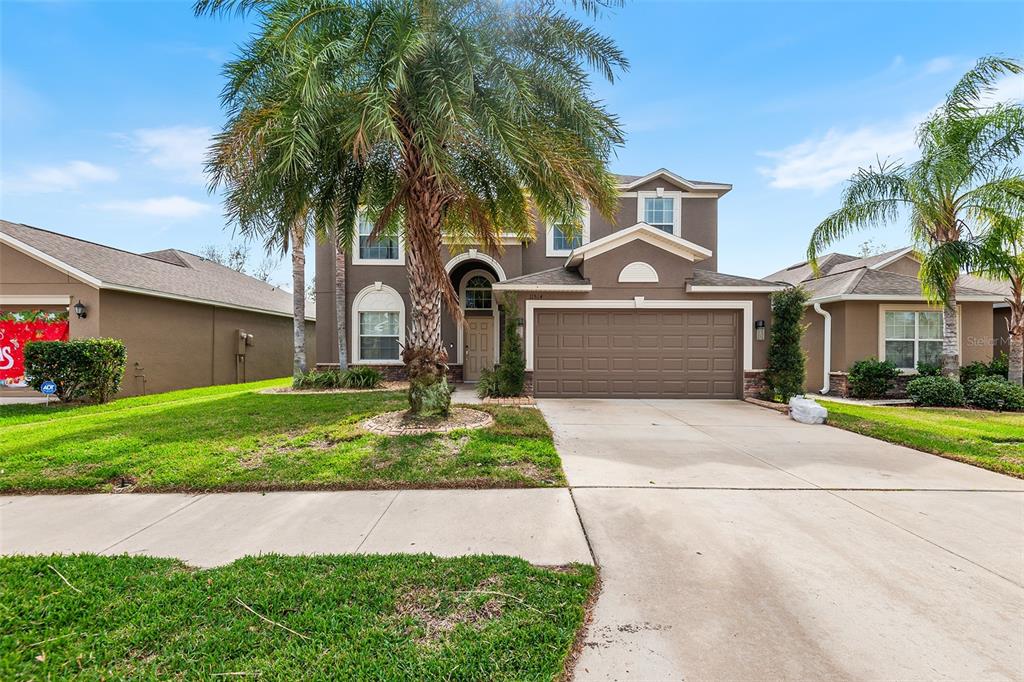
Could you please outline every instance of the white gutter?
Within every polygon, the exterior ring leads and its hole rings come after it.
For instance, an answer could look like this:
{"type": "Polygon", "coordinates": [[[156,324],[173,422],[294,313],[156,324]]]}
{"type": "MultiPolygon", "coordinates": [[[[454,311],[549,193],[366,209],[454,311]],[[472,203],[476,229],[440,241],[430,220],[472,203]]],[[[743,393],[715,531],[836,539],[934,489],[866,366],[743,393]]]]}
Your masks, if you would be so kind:
{"type": "Polygon", "coordinates": [[[819,392],[822,394],[827,394],[830,388],[831,341],[832,321],[830,313],[824,310],[819,303],[813,303],[814,310],[824,318],[823,349],[823,387],[819,392]]]}

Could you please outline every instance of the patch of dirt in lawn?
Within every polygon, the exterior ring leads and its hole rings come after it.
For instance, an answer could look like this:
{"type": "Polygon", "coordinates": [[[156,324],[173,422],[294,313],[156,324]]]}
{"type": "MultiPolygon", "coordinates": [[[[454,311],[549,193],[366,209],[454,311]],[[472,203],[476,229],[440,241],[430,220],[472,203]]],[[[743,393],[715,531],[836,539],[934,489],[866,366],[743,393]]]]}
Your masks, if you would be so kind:
{"type": "Polygon", "coordinates": [[[41,475],[48,478],[62,478],[79,476],[90,473],[102,466],[98,463],[90,463],[79,462],[60,467],[42,469],[41,475]]]}
{"type": "Polygon", "coordinates": [[[433,588],[416,588],[402,595],[396,603],[396,612],[399,616],[412,618],[422,629],[421,633],[409,632],[418,644],[435,645],[459,625],[481,626],[487,622],[501,618],[504,610],[502,598],[506,596],[495,589],[501,586],[501,577],[493,576],[479,583],[474,589],[444,594],[433,588]],[[442,608],[442,603],[452,599],[455,603],[448,608],[442,608]],[[479,596],[488,597],[476,605],[471,604],[479,596]]]}
{"type": "Polygon", "coordinates": [[[457,430],[485,428],[494,424],[494,418],[490,413],[480,410],[454,406],[450,411],[447,419],[413,419],[406,410],[378,414],[364,421],[361,426],[369,432],[380,435],[396,436],[407,435],[422,435],[432,433],[445,433],[457,430]]]}
{"type": "Polygon", "coordinates": [[[525,461],[521,462],[504,463],[498,466],[500,469],[514,471],[531,480],[540,480],[551,481],[550,473],[532,462],[525,461]]]}

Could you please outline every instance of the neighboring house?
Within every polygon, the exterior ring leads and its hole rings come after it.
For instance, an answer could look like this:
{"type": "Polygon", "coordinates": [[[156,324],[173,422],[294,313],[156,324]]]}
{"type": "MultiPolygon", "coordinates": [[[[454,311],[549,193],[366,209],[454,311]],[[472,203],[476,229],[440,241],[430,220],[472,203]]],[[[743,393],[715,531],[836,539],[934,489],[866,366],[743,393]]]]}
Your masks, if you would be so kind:
{"type": "MultiPolygon", "coordinates": [[[[537,224],[535,241],[504,240],[502,253],[486,253],[467,245],[445,247],[446,268],[466,313],[466,325],[457,327],[445,311],[442,332],[454,378],[472,382],[498,361],[503,315],[500,292],[516,292],[522,321],[528,378],[536,396],[734,398],[759,391],[766,353],[765,333],[770,323],[770,294],[784,285],[717,272],[718,202],[732,185],[689,180],[663,169],[644,176],[619,176],[620,203],[612,223],[596,212],[588,214],[581,235],[571,241],[557,224],[537,224]]],[[[346,260],[350,363],[378,366],[393,376],[403,373],[400,350],[404,343],[409,298],[401,239],[370,240],[371,225],[363,224],[346,260]]],[[[330,245],[317,245],[318,346],[323,363],[337,362],[334,311],[334,255],[330,245]]]]}
{"type": "MultiPolygon", "coordinates": [[[[920,263],[912,248],[908,247],[865,258],[836,253],[824,255],[818,259],[819,275],[815,275],[809,263],[802,262],[768,275],[765,279],[804,287],[811,294],[803,321],[809,326],[803,340],[807,355],[807,391],[847,395],[846,375],[853,362],[871,357],[893,361],[906,378],[915,375],[918,362],[940,364],[943,333],[943,313],[941,308],[929,304],[923,294],[918,275],[920,263]]],[[[964,276],[957,285],[961,362],[990,361],[993,353],[994,333],[993,305],[1003,301],[1003,296],[978,286],[977,278],[964,276]]],[[[897,391],[902,390],[905,380],[898,383],[897,391]]]]}
{"type": "MultiPolygon", "coordinates": [[[[120,395],[133,395],[185,388],[289,376],[292,370],[293,343],[291,293],[195,255],[175,249],[136,254],[25,225],[0,221],[0,315],[13,320],[39,311],[68,322],[70,338],[107,337],[123,339],[127,348],[127,368],[120,395]]],[[[315,323],[312,314],[307,319],[307,355],[312,363],[315,351],[315,323]]],[[[0,395],[11,395],[17,388],[0,387],[0,395]]]]}

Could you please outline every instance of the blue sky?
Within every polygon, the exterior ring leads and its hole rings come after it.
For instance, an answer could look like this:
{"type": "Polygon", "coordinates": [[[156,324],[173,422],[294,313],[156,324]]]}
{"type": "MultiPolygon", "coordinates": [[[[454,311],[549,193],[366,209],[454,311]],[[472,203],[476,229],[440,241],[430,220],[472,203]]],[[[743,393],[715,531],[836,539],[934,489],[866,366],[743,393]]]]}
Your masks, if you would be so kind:
{"type": "MultiPolygon", "coordinates": [[[[837,205],[843,179],[876,156],[912,158],[913,127],[979,55],[996,53],[1024,57],[1024,3],[746,3],[634,2],[598,23],[621,44],[633,66],[615,85],[599,84],[597,92],[623,120],[629,141],[611,162],[614,172],[641,174],[663,166],[689,178],[733,183],[735,189],[720,202],[720,270],[757,277],[801,259],[811,229],[837,205]]],[[[6,2],[2,3],[0,209],[1,217],[136,251],[175,247],[197,252],[203,245],[230,242],[216,197],[207,195],[200,164],[209,136],[223,121],[219,100],[221,66],[250,28],[240,19],[193,18],[189,2],[135,2],[6,2]]],[[[868,238],[894,249],[906,240],[901,226],[849,239],[848,250],[868,238]]],[[[1002,97],[1024,98],[1024,79],[1012,79],[999,87],[1002,97]]],[[[290,280],[283,262],[272,279],[280,284],[290,280]]]]}

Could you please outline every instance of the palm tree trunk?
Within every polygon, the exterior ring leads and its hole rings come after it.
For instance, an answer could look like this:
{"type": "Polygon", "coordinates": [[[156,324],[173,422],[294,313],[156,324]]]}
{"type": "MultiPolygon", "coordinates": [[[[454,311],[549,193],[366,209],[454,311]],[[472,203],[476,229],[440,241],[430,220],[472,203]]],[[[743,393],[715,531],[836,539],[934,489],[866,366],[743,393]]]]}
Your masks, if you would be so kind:
{"type": "Polygon", "coordinates": [[[442,241],[443,201],[432,178],[422,176],[412,183],[406,205],[406,263],[411,307],[409,328],[402,356],[406,365],[410,386],[409,392],[410,414],[420,417],[447,416],[450,406],[450,390],[447,382],[448,356],[441,339],[441,303],[445,293],[451,298],[451,286],[440,260],[442,241]]]}
{"type": "Polygon", "coordinates": [[[1010,319],[1008,324],[1009,342],[1008,373],[1008,381],[1021,386],[1024,379],[1024,302],[1017,291],[1014,300],[1010,302],[1010,319]]]}
{"type": "Polygon", "coordinates": [[[942,352],[942,374],[949,377],[959,378],[960,366],[956,293],[955,285],[950,287],[949,296],[945,302],[943,318],[944,330],[942,352]]]}
{"type": "Polygon", "coordinates": [[[338,243],[336,230],[333,236],[335,259],[335,310],[339,368],[343,370],[347,369],[347,318],[346,265],[345,252],[338,243]]]}
{"type": "Polygon", "coordinates": [[[304,250],[305,230],[305,217],[298,217],[292,225],[293,331],[294,352],[293,359],[293,382],[297,383],[299,379],[306,371],[307,367],[305,347],[305,254],[304,250]]]}

